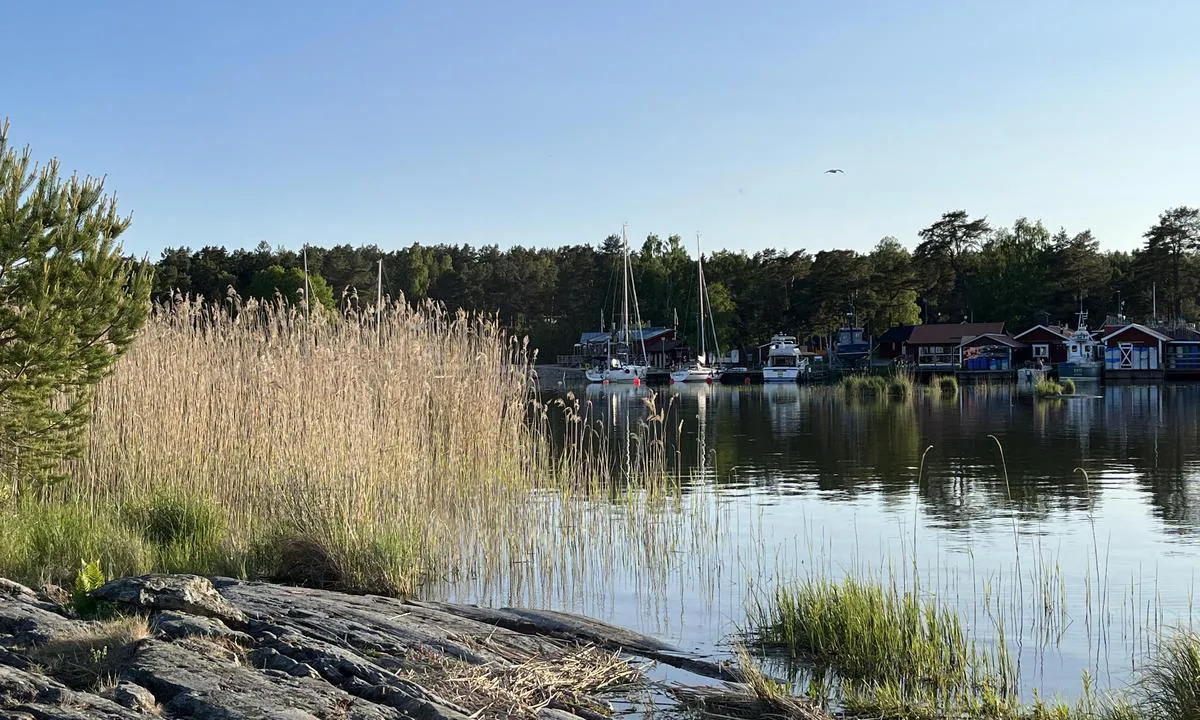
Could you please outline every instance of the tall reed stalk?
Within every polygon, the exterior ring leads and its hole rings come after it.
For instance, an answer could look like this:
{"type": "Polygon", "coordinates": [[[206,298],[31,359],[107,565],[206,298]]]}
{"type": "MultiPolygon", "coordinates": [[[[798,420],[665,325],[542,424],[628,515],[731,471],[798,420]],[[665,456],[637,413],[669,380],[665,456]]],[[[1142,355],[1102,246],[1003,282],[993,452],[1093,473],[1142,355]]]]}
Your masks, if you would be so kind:
{"type": "MultiPolygon", "coordinates": [[[[189,569],[286,579],[391,593],[410,593],[426,580],[503,573],[522,565],[539,572],[570,573],[573,561],[561,545],[560,526],[574,524],[571,492],[595,493],[611,479],[604,455],[608,436],[588,430],[587,409],[539,404],[531,388],[531,353],[490,317],[397,302],[361,313],[312,316],[280,303],[240,303],[236,298],[218,307],[184,299],[156,307],[140,336],[96,393],[87,452],[65,467],[70,480],[46,492],[38,506],[9,507],[8,547],[0,553],[0,574],[61,578],[78,567],[81,553],[103,556],[111,574],[163,568],[165,554],[179,560],[173,569],[187,569],[197,540],[185,533],[164,538],[146,511],[179,515],[179,507],[208,508],[218,516],[205,527],[203,562],[189,569]],[[567,418],[566,447],[551,447],[547,419],[553,410],[567,418]],[[45,526],[47,507],[62,508],[84,532],[45,526]],[[558,505],[537,501],[538,489],[555,491],[558,505]],[[109,538],[120,538],[121,553],[111,551],[109,538]]],[[[635,479],[641,492],[671,490],[661,413],[655,413],[634,438],[646,449],[636,456],[635,479]]],[[[625,529],[649,544],[659,542],[648,523],[625,529]]]]}

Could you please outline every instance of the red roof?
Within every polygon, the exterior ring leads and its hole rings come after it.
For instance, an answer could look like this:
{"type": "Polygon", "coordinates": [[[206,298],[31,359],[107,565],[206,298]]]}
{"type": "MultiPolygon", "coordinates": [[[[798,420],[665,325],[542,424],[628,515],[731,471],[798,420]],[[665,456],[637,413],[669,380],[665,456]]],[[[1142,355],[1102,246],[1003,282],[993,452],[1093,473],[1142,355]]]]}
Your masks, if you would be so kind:
{"type": "Polygon", "coordinates": [[[908,342],[911,345],[959,345],[964,338],[969,339],[980,335],[991,334],[999,335],[1004,333],[1004,322],[992,322],[990,323],[955,323],[920,325],[914,328],[908,342]]]}

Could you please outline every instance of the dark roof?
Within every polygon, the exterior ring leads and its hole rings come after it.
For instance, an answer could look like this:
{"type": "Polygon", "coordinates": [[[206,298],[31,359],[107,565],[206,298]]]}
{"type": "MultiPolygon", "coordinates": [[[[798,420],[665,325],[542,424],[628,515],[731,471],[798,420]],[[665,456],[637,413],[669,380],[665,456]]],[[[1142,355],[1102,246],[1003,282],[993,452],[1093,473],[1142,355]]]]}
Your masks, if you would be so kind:
{"type": "Polygon", "coordinates": [[[915,327],[909,339],[909,344],[922,345],[957,345],[964,339],[986,334],[1004,334],[1004,322],[992,322],[990,323],[953,323],[920,325],[915,327]]]}
{"type": "Polygon", "coordinates": [[[901,343],[908,342],[915,327],[914,325],[900,325],[889,329],[877,338],[876,343],[901,343]]]}
{"type": "Polygon", "coordinates": [[[585,332],[581,334],[578,344],[583,345],[605,343],[609,341],[611,334],[607,332],[585,332]]]}
{"type": "MultiPolygon", "coordinates": [[[[673,332],[673,328],[665,327],[648,327],[643,329],[634,328],[630,330],[629,337],[630,342],[648,342],[673,332]]],[[[621,330],[615,330],[611,332],[595,331],[582,333],[578,344],[584,345],[605,343],[612,339],[615,343],[621,335],[621,330]]]]}
{"type": "Polygon", "coordinates": [[[673,332],[673,328],[667,327],[647,327],[645,328],[635,328],[630,330],[630,339],[634,342],[641,341],[646,342],[666,334],[673,332]]]}
{"type": "Polygon", "coordinates": [[[998,343],[1013,348],[1023,348],[1027,345],[1005,335],[992,333],[985,334],[965,339],[959,345],[964,346],[974,344],[979,341],[987,341],[993,343],[998,343]]]}
{"type": "Polygon", "coordinates": [[[1176,327],[1165,331],[1165,334],[1171,337],[1174,341],[1183,342],[1200,342],[1200,331],[1189,327],[1176,327]]]}
{"type": "Polygon", "coordinates": [[[647,351],[656,352],[670,352],[675,350],[683,345],[682,341],[660,337],[646,342],[647,351]]]}

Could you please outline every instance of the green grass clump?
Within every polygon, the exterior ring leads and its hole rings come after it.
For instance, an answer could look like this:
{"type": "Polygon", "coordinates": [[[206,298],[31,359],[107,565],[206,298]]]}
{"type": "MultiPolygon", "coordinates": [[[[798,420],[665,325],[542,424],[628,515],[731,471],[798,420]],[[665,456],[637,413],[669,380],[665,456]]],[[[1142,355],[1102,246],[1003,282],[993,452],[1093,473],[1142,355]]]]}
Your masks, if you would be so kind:
{"type": "Polygon", "coordinates": [[[806,581],[794,587],[779,587],[769,602],[751,608],[750,617],[760,643],[833,671],[844,681],[851,681],[849,689],[882,701],[881,693],[897,692],[901,700],[922,692],[934,706],[972,691],[988,664],[967,639],[958,615],[911,592],[902,592],[896,587],[849,577],[839,582],[820,579],[806,581]]]}
{"type": "MultiPolygon", "coordinates": [[[[899,386],[907,379],[900,376],[890,379],[877,375],[853,374],[843,377],[840,383],[841,390],[848,397],[860,399],[886,397],[890,395],[904,397],[908,395],[899,386]]],[[[911,389],[911,382],[908,387],[911,389]]]]}
{"type": "Polygon", "coordinates": [[[1137,681],[1134,693],[1143,716],[1149,720],[1186,719],[1190,720],[1200,718],[1200,635],[1192,631],[1180,631],[1164,639],[1158,647],[1154,657],[1142,671],[1137,681]]]}
{"type": "MultiPolygon", "coordinates": [[[[956,613],[916,593],[870,579],[848,577],[839,582],[819,578],[777,589],[771,597],[752,604],[747,611],[755,639],[766,652],[780,652],[812,664],[814,678],[828,678],[831,683],[807,699],[823,705],[834,701],[846,717],[899,718],[906,720],[944,720],[948,718],[987,718],[991,720],[1164,720],[1172,717],[1200,720],[1200,634],[1182,633],[1165,642],[1148,668],[1142,671],[1133,694],[1094,695],[1087,673],[1079,703],[1044,702],[1035,689],[1032,704],[1022,704],[1017,693],[1015,668],[1001,645],[994,653],[977,649],[956,613]]],[[[740,656],[740,666],[749,664],[740,656]]]]}
{"type": "Polygon", "coordinates": [[[0,576],[35,585],[45,581],[71,587],[82,563],[98,561],[110,576],[136,575],[148,572],[153,564],[153,551],[141,536],[122,522],[114,509],[85,507],[79,504],[40,502],[23,500],[0,510],[0,576]]]}
{"type": "Polygon", "coordinates": [[[1076,392],[1076,385],[1073,380],[1068,378],[1061,382],[1062,390],[1063,394],[1074,395],[1076,392]]]}
{"type": "Polygon", "coordinates": [[[900,399],[906,399],[911,397],[913,392],[913,383],[909,376],[900,374],[892,376],[888,383],[888,394],[892,397],[900,399]]]}
{"type": "Polygon", "coordinates": [[[225,544],[224,532],[226,522],[222,510],[210,500],[166,493],[153,496],[126,509],[123,520],[140,534],[153,551],[155,569],[170,572],[188,572],[205,575],[229,570],[228,559],[231,554],[225,544]]]}
{"type": "Polygon", "coordinates": [[[1059,397],[1063,394],[1064,386],[1053,380],[1046,377],[1042,377],[1036,382],[1035,391],[1038,397],[1059,397]]]}
{"type": "Polygon", "coordinates": [[[936,375],[930,379],[930,386],[944,394],[949,395],[957,395],[959,391],[959,383],[954,375],[936,375]]]}

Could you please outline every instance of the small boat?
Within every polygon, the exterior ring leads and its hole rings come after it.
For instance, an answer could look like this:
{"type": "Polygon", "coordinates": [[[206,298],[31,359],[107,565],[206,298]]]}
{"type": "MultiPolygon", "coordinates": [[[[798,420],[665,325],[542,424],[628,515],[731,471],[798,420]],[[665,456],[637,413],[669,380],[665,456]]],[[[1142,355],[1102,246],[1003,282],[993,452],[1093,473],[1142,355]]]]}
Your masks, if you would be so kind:
{"type": "MultiPolygon", "coordinates": [[[[629,260],[629,249],[626,234],[626,227],[622,227],[623,270],[622,327],[618,344],[618,351],[614,356],[611,340],[609,344],[608,360],[606,364],[590,368],[585,371],[585,376],[591,383],[630,383],[638,385],[644,382],[650,369],[648,365],[633,362],[629,310],[630,285],[633,281],[629,260]]],[[[642,358],[647,357],[643,337],[639,332],[639,339],[642,343],[642,358]]],[[[635,301],[634,313],[640,315],[637,310],[635,301]]]]}
{"type": "Polygon", "coordinates": [[[865,367],[872,347],[865,337],[864,328],[854,326],[852,319],[850,324],[839,329],[833,359],[835,366],[841,368],[858,368],[865,367]]]}
{"type": "Polygon", "coordinates": [[[763,369],[763,382],[798,382],[801,375],[807,368],[807,360],[803,358],[797,345],[795,336],[779,334],[772,337],[767,362],[763,369]]]}
{"type": "MultiPolygon", "coordinates": [[[[710,384],[719,378],[719,373],[717,369],[706,365],[707,357],[705,319],[705,308],[708,307],[711,322],[711,306],[707,301],[707,289],[703,272],[703,258],[700,249],[699,234],[697,234],[697,242],[698,258],[697,262],[698,276],[698,329],[700,340],[700,354],[692,365],[686,368],[675,371],[670,374],[671,381],[675,383],[702,382],[710,384]]],[[[712,322],[714,342],[719,357],[720,351],[716,342],[715,323],[712,322]]]]}
{"type": "Polygon", "coordinates": [[[611,358],[609,367],[595,367],[585,370],[585,376],[591,383],[631,383],[640,384],[646,380],[648,366],[628,363],[616,358],[611,358]]]}
{"type": "Polygon", "coordinates": [[[1103,373],[1104,345],[1096,340],[1087,329],[1087,313],[1081,309],[1078,313],[1077,329],[1068,336],[1066,344],[1067,360],[1056,365],[1055,369],[1060,380],[1070,379],[1076,382],[1099,382],[1103,373]]]}

